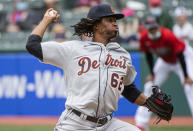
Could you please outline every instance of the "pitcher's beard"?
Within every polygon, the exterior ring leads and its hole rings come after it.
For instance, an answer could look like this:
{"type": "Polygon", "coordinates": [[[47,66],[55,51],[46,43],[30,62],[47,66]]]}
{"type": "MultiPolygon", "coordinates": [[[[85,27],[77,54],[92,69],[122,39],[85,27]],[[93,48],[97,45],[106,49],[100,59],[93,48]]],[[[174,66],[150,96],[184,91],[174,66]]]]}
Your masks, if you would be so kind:
{"type": "Polygon", "coordinates": [[[111,37],[109,38],[111,39],[115,39],[118,35],[119,37],[119,32],[118,31],[114,31],[111,37]]]}

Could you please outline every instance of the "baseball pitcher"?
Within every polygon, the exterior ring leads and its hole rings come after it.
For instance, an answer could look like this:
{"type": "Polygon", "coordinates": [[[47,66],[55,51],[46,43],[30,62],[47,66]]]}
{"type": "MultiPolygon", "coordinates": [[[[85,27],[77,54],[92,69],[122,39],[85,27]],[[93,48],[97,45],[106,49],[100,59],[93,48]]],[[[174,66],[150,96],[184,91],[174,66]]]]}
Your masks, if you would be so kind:
{"type": "MultiPolygon", "coordinates": [[[[30,53],[44,63],[53,65],[63,69],[65,73],[64,78],[66,82],[66,89],[67,99],[65,104],[66,108],[64,112],[61,115],[55,128],[55,131],[75,131],[79,130],[96,131],[140,131],[137,127],[128,123],[119,120],[113,117],[113,112],[117,110],[117,103],[121,95],[131,102],[136,104],[145,106],[154,112],[158,111],[159,113],[168,115],[168,112],[164,113],[156,109],[149,104],[151,100],[145,97],[135,86],[134,81],[136,74],[135,68],[133,67],[129,53],[121,47],[118,43],[110,42],[112,38],[116,37],[119,29],[116,20],[123,18],[123,14],[116,14],[111,6],[107,4],[101,4],[91,8],[86,18],[82,18],[78,23],[74,25],[75,35],[82,36],[92,37],[92,41],[73,40],[60,43],[54,42],[56,41],[41,42],[45,31],[49,24],[53,22],[57,22],[60,16],[54,9],[48,9],[39,25],[34,29],[28,39],[26,47],[29,53],[30,53]]],[[[170,114],[167,118],[160,117],[166,120],[171,120],[170,114]]]]}

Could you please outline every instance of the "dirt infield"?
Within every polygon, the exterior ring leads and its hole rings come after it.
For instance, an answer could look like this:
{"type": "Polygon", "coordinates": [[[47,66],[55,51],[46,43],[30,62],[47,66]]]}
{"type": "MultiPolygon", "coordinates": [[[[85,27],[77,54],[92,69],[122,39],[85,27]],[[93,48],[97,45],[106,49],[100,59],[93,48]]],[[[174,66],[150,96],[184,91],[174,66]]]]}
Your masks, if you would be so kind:
{"type": "MultiPolygon", "coordinates": [[[[193,126],[193,118],[191,117],[173,117],[171,121],[170,122],[164,121],[163,120],[157,125],[155,126],[170,126],[168,125],[176,126],[193,126]]],[[[134,119],[132,118],[122,118],[124,117],[120,118],[121,120],[134,124],[134,119]]],[[[153,117],[153,119],[152,117],[149,124],[151,125],[155,125],[156,124],[152,124],[155,122],[156,118],[157,117],[153,117]]]]}
{"type": "MultiPolygon", "coordinates": [[[[55,125],[57,123],[58,117],[2,117],[1,115],[0,120],[0,125],[55,125]]],[[[166,126],[170,125],[175,126],[193,126],[193,118],[191,117],[173,117],[171,121],[169,123],[166,121],[162,121],[157,125],[155,126],[166,126]]],[[[134,124],[134,120],[133,118],[125,117],[119,117],[119,119],[120,119],[127,122],[134,124]]],[[[151,118],[150,123],[150,125],[152,125],[156,118],[151,118]]]]}

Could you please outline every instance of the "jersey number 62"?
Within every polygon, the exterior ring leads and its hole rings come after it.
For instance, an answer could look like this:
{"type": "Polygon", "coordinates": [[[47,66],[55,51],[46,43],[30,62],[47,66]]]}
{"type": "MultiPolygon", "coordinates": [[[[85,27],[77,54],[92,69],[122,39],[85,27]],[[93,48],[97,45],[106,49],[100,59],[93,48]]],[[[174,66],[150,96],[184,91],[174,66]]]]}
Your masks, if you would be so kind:
{"type": "Polygon", "coordinates": [[[123,81],[123,77],[118,77],[120,76],[116,73],[113,73],[111,77],[111,86],[114,88],[118,88],[118,89],[120,92],[122,87],[123,81]]]}

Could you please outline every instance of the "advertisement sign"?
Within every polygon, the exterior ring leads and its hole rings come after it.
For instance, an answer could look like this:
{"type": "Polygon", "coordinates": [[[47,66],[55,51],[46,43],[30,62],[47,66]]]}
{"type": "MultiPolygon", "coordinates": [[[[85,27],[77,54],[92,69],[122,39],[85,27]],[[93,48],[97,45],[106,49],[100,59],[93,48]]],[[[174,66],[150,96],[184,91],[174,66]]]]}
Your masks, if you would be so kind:
{"type": "MultiPolygon", "coordinates": [[[[30,116],[56,116],[60,115],[65,108],[66,95],[65,92],[65,82],[63,78],[63,71],[57,67],[42,63],[36,58],[27,53],[15,53],[11,54],[0,54],[0,116],[9,115],[14,115],[19,116],[17,115],[30,116]]],[[[136,110],[137,106],[128,102],[125,98],[121,98],[119,102],[118,111],[114,113],[117,116],[133,116],[136,110]]],[[[135,81],[138,88],[140,87],[140,56],[137,52],[131,55],[132,59],[133,59],[133,63],[138,73],[135,81]]]]}

